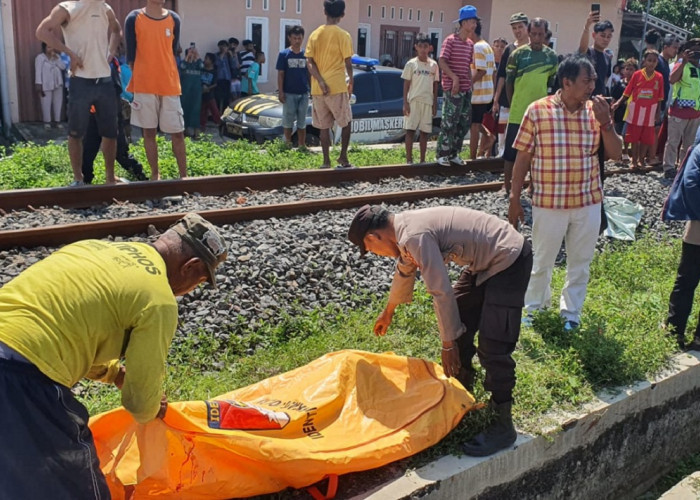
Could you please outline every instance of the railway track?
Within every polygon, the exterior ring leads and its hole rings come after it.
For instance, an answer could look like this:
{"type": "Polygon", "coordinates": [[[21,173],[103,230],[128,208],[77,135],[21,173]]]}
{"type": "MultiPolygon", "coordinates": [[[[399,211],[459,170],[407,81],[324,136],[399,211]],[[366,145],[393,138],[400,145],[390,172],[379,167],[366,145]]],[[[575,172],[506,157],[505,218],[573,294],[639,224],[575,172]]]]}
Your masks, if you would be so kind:
{"type": "MultiPolygon", "coordinates": [[[[168,181],[132,183],[124,185],[65,188],[0,192],[0,208],[5,211],[41,205],[58,205],[65,208],[83,207],[107,202],[136,201],[193,193],[212,195],[225,195],[237,190],[270,190],[298,184],[308,184],[320,186],[360,181],[373,182],[392,177],[412,177],[433,175],[454,176],[476,171],[497,172],[502,171],[502,161],[497,159],[473,161],[458,167],[444,167],[436,164],[369,167],[345,171],[314,170],[212,177],[168,181]]],[[[446,198],[481,192],[496,191],[502,187],[501,181],[456,186],[299,201],[294,202],[198,211],[202,216],[218,225],[276,217],[281,218],[323,211],[356,208],[364,204],[394,203],[432,198],[446,198]]],[[[184,214],[179,212],[158,215],[57,225],[19,230],[0,231],[0,250],[18,247],[56,246],[87,238],[102,238],[110,236],[130,236],[148,232],[151,227],[162,232],[184,214]]],[[[629,168],[607,171],[607,175],[629,173],[629,168]]]]}
{"type": "Polygon", "coordinates": [[[336,185],[346,182],[376,182],[384,178],[425,176],[438,175],[447,177],[461,175],[471,172],[502,172],[504,163],[499,159],[484,159],[469,162],[461,166],[442,166],[435,163],[429,163],[417,165],[396,165],[369,167],[347,170],[308,170],[199,177],[155,182],[135,182],[125,184],[0,191],[0,210],[6,212],[43,206],[59,206],[63,208],[82,208],[108,203],[129,201],[134,202],[195,193],[207,196],[218,196],[237,191],[252,190],[271,190],[293,185],[306,184],[318,186],[336,185]]]}

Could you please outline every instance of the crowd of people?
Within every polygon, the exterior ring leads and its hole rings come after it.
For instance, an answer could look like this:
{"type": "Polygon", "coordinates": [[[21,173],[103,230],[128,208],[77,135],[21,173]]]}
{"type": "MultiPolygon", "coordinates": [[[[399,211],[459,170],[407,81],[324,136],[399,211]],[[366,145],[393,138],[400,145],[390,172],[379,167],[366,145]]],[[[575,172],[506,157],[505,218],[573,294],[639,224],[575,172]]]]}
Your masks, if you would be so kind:
{"type": "MultiPolygon", "coordinates": [[[[201,55],[193,42],[183,53],[180,42],[180,20],[177,14],[164,8],[161,0],[147,0],[145,8],[132,12],[124,22],[125,51],[118,51],[120,37],[113,32],[120,26],[109,6],[99,1],[95,7],[103,18],[104,34],[87,25],[82,7],[70,10],[84,2],[64,2],[36,29],[43,47],[35,62],[36,87],[46,128],[59,127],[64,91],[72,80],[77,84],[68,114],[70,154],[75,186],[86,182],[79,166],[83,164],[82,139],[91,123],[99,126],[103,133],[107,183],[114,182],[115,131],[113,106],[100,110],[84,95],[108,95],[110,65],[99,58],[103,50],[118,58],[123,92],[118,107],[127,133],[131,123],[143,128],[144,142],[152,180],[160,179],[155,135],[157,130],[170,134],[181,178],[188,175],[184,136],[198,138],[209,119],[220,126],[222,112],[238,97],[259,93],[258,78],[266,57],[251,40],[223,39],[217,43],[218,51],[201,55]],[[81,90],[94,74],[104,81],[85,94],[81,90]],[[82,49],[87,34],[97,37],[101,43],[82,49]],[[58,32],[63,30],[65,45],[58,32]]],[[[458,30],[444,39],[436,61],[432,57],[428,35],[419,32],[415,40],[415,56],[406,63],[403,72],[407,163],[413,163],[413,139],[419,137],[420,161],[424,162],[441,86],[443,97],[441,125],[436,152],[438,164],[462,164],[462,140],[469,133],[469,159],[501,155],[505,163],[504,186],[508,194],[517,153],[513,145],[528,105],[561,89],[555,71],[563,58],[550,47],[551,32],[548,20],[518,12],[509,17],[514,41],[499,37],[489,43],[481,37],[483,26],[475,7],[468,5],[459,10],[458,30]]],[[[594,10],[586,19],[577,51],[590,59],[597,73],[593,95],[603,95],[610,101],[615,129],[624,139],[623,161],[631,161],[631,168],[641,172],[644,165],[662,166],[666,176],[672,179],[700,124],[700,38],[682,44],[672,33],[662,37],[652,29],[646,34],[641,63],[632,57],[614,62],[610,45],[615,26],[594,10]]],[[[326,25],[319,27],[304,44],[304,28],[296,25],[286,32],[288,47],[278,55],[276,64],[279,99],[284,107],[284,139],[291,145],[294,123],[304,123],[309,94],[313,101],[313,126],[319,129],[324,154],[322,168],[329,168],[330,127],[342,129],[338,167],[352,167],[347,157],[352,111],[341,95],[352,95],[352,42],[348,32],[338,26],[344,15],[344,4],[334,2],[326,25]]],[[[298,145],[305,149],[305,127],[298,127],[298,145]]]]}
{"type": "MultiPolygon", "coordinates": [[[[700,207],[696,190],[700,182],[700,148],[695,147],[700,109],[699,39],[684,42],[672,67],[679,43],[666,36],[660,53],[649,36],[640,69],[633,58],[618,64],[618,78],[607,50],[615,27],[595,10],[586,19],[578,52],[561,58],[548,45],[549,21],[519,12],[510,17],[515,42],[498,39],[490,46],[481,39],[481,22],[473,5],[459,9],[459,29],[444,40],[438,62],[431,59],[429,38],[420,34],[415,41],[416,55],[403,70],[406,128],[411,135],[419,131],[421,161],[425,160],[427,125],[435,113],[439,82],[444,92],[443,121],[437,148],[440,164],[461,163],[462,138],[471,130],[470,156],[503,149],[509,205],[508,220],[466,208],[444,206],[393,214],[382,206],[364,206],[353,216],[347,238],[365,252],[396,259],[396,267],[387,303],[374,325],[375,335],[386,335],[398,305],[411,301],[418,269],[434,301],[444,373],[472,391],[475,380],[474,355],[480,359],[496,420],[462,447],[468,455],[487,456],[512,445],[517,436],[512,420],[513,390],[516,383],[514,352],[522,325],[530,324],[535,312],[551,306],[551,275],[563,241],[567,252],[566,279],[558,301],[564,332],[579,328],[596,241],[606,222],[603,204],[604,161],[622,159],[624,143],[630,142],[634,167],[663,156],[663,169],[676,175],[677,160],[690,150],[674,183],[663,217],[688,221],[677,279],[671,297],[667,325],[682,349],[695,289],[700,281],[700,207]],[[520,193],[530,175],[533,237],[528,241],[518,230],[525,217],[520,193]],[[446,262],[464,267],[456,284],[451,284],[446,262]]],[[[72,395],[69,388],[84,376],[114,384],[122,391],[122,403],[140,423],[164,416],[168,405],[161,392],[165,359],[177,325],[177,297],[188,293],[205,281],[215,284],[216,268],[226,260],[228,246],[214,225],[190,213],[152,244],[89,240],[66,246],[23,272],[0,290],[0,409],[5,425],[0,432],[10,452],[0,455],[0,467],[10,473],[0,476],[0,489],[17,498],[108,496],[87,423],[87,411],[72,395]]],[[[119,142],[127,134],[119,100],[130,100],[131,122],[143,128],[151,179],[158,179],[157,128],[170,134],[182,177],[186,175],[185,123],[194,128],[240,92],[250,92],[264,55],[244,40],[241,52],[235,39],[219,42],[219,51],[201,59],[194,44],[176,64],[180,19],[158,0],[148,0],[145,8],[134,11],[125,20],[126,67],[116,57],[122,28],[104,1],[61,2],[41,24],[36,33],[47,45],[36,65],[42,79],[37,85],[50,110],[61,81],[57,50],[70,56],[69,150],[76,183],[89,182],[92,171],[85,168],[86,131],[92,128],[91,155],[101,142],[109,182],[114,182],[114,160],[119,157],[119,142]],[[123,85],[127,66],[133,75],[123,85]]],[[[314,125],[321,130],[325,166],[330,167],[328,130],[335,123],[343,130],[339,165],[348,167],[347,148],[350,136],[352,79],[350,35],[338,26],[344,15],[344,0],[324,0],[327,23],[312,32],[303,50],[304,28],[289,30],[290,47],[278,55],[277,66],[286,140],[308,106],[307,93],[312,93],[314,125]]],[[[700,325],[689,348],[700,349],[700,325]]]]}

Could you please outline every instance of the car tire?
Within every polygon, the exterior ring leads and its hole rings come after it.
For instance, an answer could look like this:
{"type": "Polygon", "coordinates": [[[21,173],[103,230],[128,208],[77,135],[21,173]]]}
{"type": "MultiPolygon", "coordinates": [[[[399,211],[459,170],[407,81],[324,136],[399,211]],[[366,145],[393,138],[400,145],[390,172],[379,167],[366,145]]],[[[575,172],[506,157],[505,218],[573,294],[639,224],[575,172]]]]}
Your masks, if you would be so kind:
{"type": "Polygon", "coordinates": [[[317,134],[307,132],[306,138],[307,146],[312,147],[317,147],[321,145],[320,136],[317,134]]]}

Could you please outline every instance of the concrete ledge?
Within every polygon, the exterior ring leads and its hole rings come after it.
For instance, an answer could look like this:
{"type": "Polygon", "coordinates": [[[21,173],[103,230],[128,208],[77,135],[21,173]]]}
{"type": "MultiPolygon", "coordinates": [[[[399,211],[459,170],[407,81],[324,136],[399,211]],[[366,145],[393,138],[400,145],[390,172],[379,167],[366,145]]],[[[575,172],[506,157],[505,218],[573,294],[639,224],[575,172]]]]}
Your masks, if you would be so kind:
{"type": "Polygon", "coordinates": [[[441,499],[463,500],[477,497],[481,500],[514,498],[619,499],[632,498],[645,490],[680,458],[700,451],[700,353],[679,354],[672,361],[673,368],[651,382],[642,382],[599,395],[597,400],[585,406],[580,414],[556,416],[557,426],[539,437],[520,435],[513,449],[485,458],[446,456],[426,466],[389,481],[365,493],[355,496],[352,500],[441,499]]]}
{"type": "Polygon", "coordinates": [[[700,498],[700,472],[696,472],[696,473],[689,475],[676,485],[661,496],[658,500],[695,500],[700,498]]]}

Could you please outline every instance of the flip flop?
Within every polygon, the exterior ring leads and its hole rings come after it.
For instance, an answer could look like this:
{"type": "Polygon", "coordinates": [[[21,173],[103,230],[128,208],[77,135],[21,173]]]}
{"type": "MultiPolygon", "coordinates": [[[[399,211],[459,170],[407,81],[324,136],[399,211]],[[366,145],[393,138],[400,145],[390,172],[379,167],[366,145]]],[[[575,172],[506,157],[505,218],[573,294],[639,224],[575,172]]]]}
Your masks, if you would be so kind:
{"type": "Polygon", "coordinates": [[[334,168],[339,169],[353,169],[358,168],[353,165],[349,163],[345,164],[339,164],[334,168]]]}

